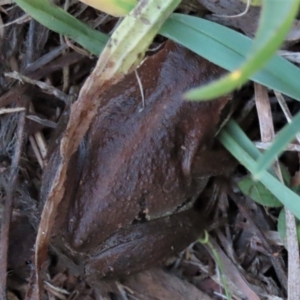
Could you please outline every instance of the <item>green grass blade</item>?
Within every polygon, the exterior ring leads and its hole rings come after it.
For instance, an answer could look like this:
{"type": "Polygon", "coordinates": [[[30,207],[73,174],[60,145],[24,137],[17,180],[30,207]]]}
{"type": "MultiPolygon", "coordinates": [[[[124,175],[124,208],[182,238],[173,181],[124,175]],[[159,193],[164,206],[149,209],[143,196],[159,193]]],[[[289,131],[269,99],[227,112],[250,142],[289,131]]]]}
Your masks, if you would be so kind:
{"type": "Polygon", "coordinates": [[[263,0],[262,10],[260,16],[259,25],[252,47],[251,52],[256,53],[254,52],[259,51],[263,48],[267,49],[266,50],[266,58],[273,54],[279,47],[284,39],[290,28],[297,14],[299,6],[299,0],[263,0]]]}
{"type": "MultiPolygon", "coordinates": [[[[246,152],[256,161],[260,158],[262,154],[261,153],[253,144],[253,143],[247,136],[244,132],[234,120],[229,120],[226,125],[226,129],[227,133],[233,137],[237,141],[238,141],[239,146],[246,152]]],[[[273,169],[269,169],[268,172],[272,175],[277,178],[277,177],[273,169]]]]}
{"type": "Polygon", "coordinates": [[[245,134],[236,122],[230,119],[226,125],[226,128],[227,132],[235,138],[239,143],[240,147],[242,147],[252,158],[256,160],[260,157],[261,153],[256,147],[254,147],[252,142],[245,134]]]}
{"type": "MultiPolygon", "coordinates": [[[[239,67],[246,58],[252,46],[252,40],[243,35],[221,25],[196,17],[178,14],[173,14],[164,24],[160,32],[163,35],[174,40],[216,64],[230,71],[232,71],[239,67]]],[[[250,77],[253,80],[274,89],[279,90],[284,94],[288,95],[300,101],[300,86],[297,79],[300,78],[300,69],[279,56],[274,56],[264,68],[250,77]]]]}
{"type": "MultiPolygon", "coordinates": [[[[178,14],[173,14],[164,24],[160,32],[163,35],[181,44],[216,64],[230,71],[239,67],[246,58],[247,54],[250,50],[252,43],[251,39],[230,29],[215,23],[196,17],[178,14]]],[[[275,56],[262,70],[251,76],[252,80],[277,90],[296,99],[300,100],[300,86],[297,79],[300,78],[300,69],[281,57],[275,56]]]]}
{"type": "Polygon", "coordinates": [[[49,0],[15,0],[16,4],[20,7],[33,18],[46,27],[54,31],[67,36],[71,38],[83,47],[93,54],[98,56],[103,49],[105,45],[108,40],[108,36],[96,30],[94,30],[82,22],[78,20],[65,11],[59,7],[51,4],[49,0]]]}
{"type": "Polygon", "coordinates": [[[270,147],[257,161],[253,170],[253,175],[255,179],[259,179],[261,177],[263,170],[269,167],[278,156],[280,152],[284,150],[286,146],[295,136],[300,130],[300,112],[293,118],[291,123],[286,125],[279,133],[270,147]]]}
{"type": "MultiPolygon", "coordinates": [[[[226,124],[226,129],[228,133],[234,137],[238,142],[241,147],[255,160],[257,165],[254,168],[254,172],[255,174],[255,169],[258,165],[260,161],[265,159],[264,156],[268,153],[266,152],[262,155],[260,151],[255,147],[254,147],[252,142],[245,134],[238,125],[237,123],[231,120],[226,124]]],[[[294,118],[291,123],[291,124],[286,126],[284,129],[284,133],[280,132],[278,136],[275,140],[276,143],[275,146],[271,146],[270,148],[275,147],[271,157],[266,159],[268,159],[267,164],[263,167],[266,169],[268,168],[269,173],[277,178],[276,174],[272,168],[269,168],[271,164],[276,158],[278,154],[284,147],[288,142],[289,138],[294,138],[295,132],[299,131],[299,127],[297,119],[299,118],[297,114],[296,124],[294,118]],[[277,138],[279,140],[277,143],[277,138]],[[283,137],[280,136],[283,135],[283,137]]],[[[281,170],[284,180],[288,185],[290,181],[290,176],[287,170],[281,165],[281,170]]],[[[258,179],[257,177],[254,178],[258,179]]]]}
{"type": "MultiPolygon", "coordinates": [[[[298,219],[300,216],[300,197],[268,172],[264,170],[261,175],[260,180],[271,193],[275,196],[290,210],[294,213],[298,219]]],[[[234,157],[252,173],[253,173],[255,164],[255,159],[244,149],[239,144],[234,134],[229,134],[226,126],[220,133],[218,138],[222,143],[227,150],[229,150],[234,157]]],[[[251,147],[255,147],[253,143],[251,147]]]]}
{"type": "Polygon", "coordinates": [[[230,92],[239,87],[247,81],[249,77],[263,67],[266,63],[275,53],[279,47],[292,24],[298,10],[299,4],[299,0],[287,0],[283,1],[279,0],[264,0],[263,5],[258,32],[258,38],[253,41],[250,54],[245,63],[240,67],[221,79],[204,87],[194,89],[188,92],[185,96],[188,100],[213,99],[217,97],[230,92]]]}
{"type": "Polygon", "coordinates": [[[251,39],[235,31],[228,28],[204,19],[198,17],[174,13],[168,19],[163,25],[160,31],[160,34],[175,41],[207,59],[224,68],[231,71],[238,67],[243,62],[246,57],[246,53],[249,51],[252,41],[251,39]]]}

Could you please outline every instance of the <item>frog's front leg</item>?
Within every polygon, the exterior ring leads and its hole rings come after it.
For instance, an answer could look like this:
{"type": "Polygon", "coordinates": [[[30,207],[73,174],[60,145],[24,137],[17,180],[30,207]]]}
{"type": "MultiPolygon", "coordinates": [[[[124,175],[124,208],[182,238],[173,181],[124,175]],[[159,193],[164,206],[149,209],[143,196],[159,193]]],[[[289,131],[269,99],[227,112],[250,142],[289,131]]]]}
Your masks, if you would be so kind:
{"type": "Polygon", "coordinates": [[[203,231],[207,226],[209,216],[209,212],[205,208],[208,200],[205,199],[200,213],[192,209],[170,216],[152,220],[144,223],[130,225],[116,233],[99,246],[99,252],[96,251],[90,255],[90,259],[86,262],[85,267],[86,278],[90,284],[93,284],[93,280],[98,280],[103,277],[118,277],[143,270],[159,264],[166,260],[168,257],[181,251],[200,236],[203,231]]]}

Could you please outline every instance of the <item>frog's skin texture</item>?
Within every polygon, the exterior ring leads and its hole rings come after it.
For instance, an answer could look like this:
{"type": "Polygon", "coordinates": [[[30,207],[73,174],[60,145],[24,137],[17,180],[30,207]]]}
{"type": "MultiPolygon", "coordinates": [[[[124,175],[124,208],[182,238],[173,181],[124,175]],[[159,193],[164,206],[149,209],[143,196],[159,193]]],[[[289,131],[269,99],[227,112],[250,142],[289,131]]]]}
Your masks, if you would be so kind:
{"type": "MultiPolygon", "coordinates": [[[[83,143],[70,164],[65,195],[59,210],[52,244],[59,248],[76,262],[82,266],[89,278],[111,275],[116,276],[140,270],[160,261],[173,252],[181,250],[197,237],[197,232],[205,227],[205,221],[208,215],[204,204],[199,216],[194,210],[186,211],[192,206],[206,185],[208,178],[216,172],[210,167],[210,163],[216,164],[209,150],[220,119],[221,112],[231,97],[227,96],[208,102],[188,102],[183,100],[182,94],[190,88],[205,84],[224,75],[225,71],[186,49],[169,41],[159,52],[146,59],[137,72],[141,80],[145,100],[143,105],[141,90],[135,73],[129,74],[118,84],[112,87],[102,99],[102,103],[83,143]]],[[[53,164],[58,150],[54,150],[49,165],[53,164]]],[[[45,170],[45,179],[49,178],[49,171],[45,170]]]]}

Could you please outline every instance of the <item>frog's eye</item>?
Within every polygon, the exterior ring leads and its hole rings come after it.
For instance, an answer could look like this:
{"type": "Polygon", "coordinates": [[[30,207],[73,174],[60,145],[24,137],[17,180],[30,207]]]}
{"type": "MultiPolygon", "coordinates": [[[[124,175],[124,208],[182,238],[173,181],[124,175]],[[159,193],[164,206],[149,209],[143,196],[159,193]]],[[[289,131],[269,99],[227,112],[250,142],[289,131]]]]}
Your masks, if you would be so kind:
{"type": "Polygon", "coordinates": [[[86,4],[102,11],[108,14],[118,17],[124,16],[128,14],[135,6],[137,4],[138,0],[79,0],[82,2],[86,4]]]}

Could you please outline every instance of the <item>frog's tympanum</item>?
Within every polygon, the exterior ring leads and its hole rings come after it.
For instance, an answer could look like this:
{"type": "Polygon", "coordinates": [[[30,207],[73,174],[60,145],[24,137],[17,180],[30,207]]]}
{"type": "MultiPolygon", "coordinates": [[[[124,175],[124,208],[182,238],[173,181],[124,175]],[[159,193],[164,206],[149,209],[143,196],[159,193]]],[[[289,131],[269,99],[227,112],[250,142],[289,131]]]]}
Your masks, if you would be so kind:
{"type": "Polygon", "coordinates": [[[85,274],[87,279],[100,278],[106,276],[118,276],[144,269],[160,262],[175,252],[179,252],[199,236],[199,232],[205,228],[208,216],[207,203],[199,197],[209,178],[219,172],[215,170],[219,163],[210,150],[214,136],[220,122],[221,112],[231,97],[225,96],[211,102],[188,102],[183,100],[183,92],[216,79],[225,74],[225,71],[186,49],[172,42],[168,42],[159,52],[147,58],[137,71],[141,82],[140,86],[134,72],[128,75],[120,82],[112,87],[102,99],[102,103],[82,144],[70,163],[65,195],[59,209],[52,241],[52,246],[68,256],[85,274]],[[198,198],[198,211],[191,209],[198,198]]]}

